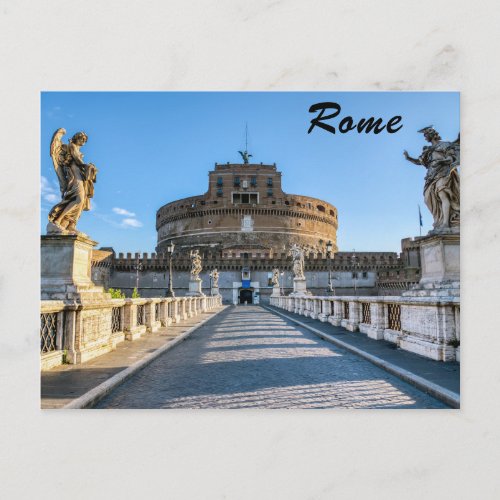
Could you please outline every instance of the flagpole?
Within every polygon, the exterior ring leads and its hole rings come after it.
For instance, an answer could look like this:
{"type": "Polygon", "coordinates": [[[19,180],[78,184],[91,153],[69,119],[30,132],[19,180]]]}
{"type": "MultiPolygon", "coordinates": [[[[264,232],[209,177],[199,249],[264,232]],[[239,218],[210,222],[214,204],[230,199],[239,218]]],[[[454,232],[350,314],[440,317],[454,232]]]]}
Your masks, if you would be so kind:
{"type": "Polygon", "coordinates": [[[420,205],[418,205],[419,219],[419,235],[421,238],[422,222],[422,217],[420,207],[420,205]]]}

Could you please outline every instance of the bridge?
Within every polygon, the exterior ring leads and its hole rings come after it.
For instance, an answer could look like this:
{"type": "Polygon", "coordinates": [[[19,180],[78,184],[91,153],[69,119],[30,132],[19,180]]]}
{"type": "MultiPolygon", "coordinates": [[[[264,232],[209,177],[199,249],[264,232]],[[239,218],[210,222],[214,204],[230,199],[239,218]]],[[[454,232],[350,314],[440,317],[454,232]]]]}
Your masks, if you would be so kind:
{"type": "Polygon", "coordinates": [[[339,326],[325,323],[274,307],[260,306],[224,306],[214,303],[210,309],[180,323],[162,327],[138,340],[121,344],[113,351],[79,365],[63,365],[42,373],[42,403],[43,407],[150,408],[219,408],[223,409],[278,408],[445,408],[456,405],[453,395],[459,392],[459,365],[427,359],[409,352],[399,352],[389,342],[373,340],[339,326]],[[84,391],[70,391],[81,384],[85,386],[84,391]]]}

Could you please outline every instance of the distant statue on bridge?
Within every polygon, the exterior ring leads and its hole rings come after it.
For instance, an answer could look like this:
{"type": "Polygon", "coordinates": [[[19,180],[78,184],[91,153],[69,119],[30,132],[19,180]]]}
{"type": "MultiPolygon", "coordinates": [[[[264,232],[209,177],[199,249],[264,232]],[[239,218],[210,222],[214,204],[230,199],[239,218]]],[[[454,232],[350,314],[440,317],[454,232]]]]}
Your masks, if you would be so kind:
{"type": "Polygon", "coordinates": [[[76,226],[82,211],[90,209],[90,200],[93,196],[96,179],[97,169],[92,163],[85,164],[80,149],[87,141],[88,137],[84,132],[77,132],[66,145],[61,141],[66,132],[65,128],[59,128],[53,135],[50,146],[50,153],[59,183],[62,200],[52,208],[48,216],[49,222],[47,229],[47,233],[77,234],[76,226]]]}
{"type": "Polygon", "coordinates": [[[425,141],[431,142],[431,146],[424,146],[422,153],[418,158],[411,158],[406,150],[403,154],[407,160],[414,164],[423,166],[428,170],[425,177],[424,196],[425,203],[433,216],[434,222],[433,226],[435,231],[445,230],[460,226],[460,180],[458,170],[460,163],[460,136],[453,142],[442,141],[440,135],[431,125],[419,131],[424,134],[425,141]]]}
{"type": "Polygon", "coordinates": [[[278,268],[274,268],[273,271],[272,279],[272,283],[274,287],[279,287],[279,270],[278,268]]]}
{"type": "Polygon", "coordinates": [[[304,250],[295,243],[294,243],[291,249],[291,254],[293,261],[293,268],[294,278],[299,279],[305,279],[304,272],[304,250]]]}
{"type": "Polygon", "coordinates": [[[201,257],[199,254],[199,250],[197,249],[195,250],[190,252],[191,264],[191,279],[193,280],[197,280],[199,279],[199,275],[202,270],[202,268],[201,261],[202,263],[201,257]]]}
{"type": "Polygon", "coordinates": [[[212,272],[211,274],[212,278],[212,288],[218,288],[219,274],[219,273],[216,267],[212,272]]]}

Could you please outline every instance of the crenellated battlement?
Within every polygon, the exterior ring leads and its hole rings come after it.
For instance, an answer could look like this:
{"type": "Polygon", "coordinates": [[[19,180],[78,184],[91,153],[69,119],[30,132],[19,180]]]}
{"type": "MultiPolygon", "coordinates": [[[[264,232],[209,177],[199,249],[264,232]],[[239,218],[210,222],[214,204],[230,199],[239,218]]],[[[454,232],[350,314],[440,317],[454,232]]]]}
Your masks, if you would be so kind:
{"type": "MultiPolygon", "coordinates": [[[[282,269],[292,269],[292,257],[286,253],[262,253],[256,252],[252,254],[237,252],[215,252],[201,249],[204,269],[237,270],[243,267],[248,267],[254,270],[271,270],[276,267],[282,269]]],[[[331,270],[361,270],[361,271],[399,268],[403,265],[400,256],[395,252],[339,252],[331,260],[331,270]]],[[[120,253],[116,257],[113,252],[109,252],[106,263],[114,270],[127,271],[136,271],[138,266],[141,271],[151,270],[158,271],[165,271],[168,267],[169,259],[167,254],[147,253],[120,253]]],[[[311,252],[305,256],[305,270],[328,270],[330,261],[325,254],[311,252]]],[[[174,255],[172,263],[173,269],[180,271],[188,271],[191,267],[191,260],[187,251],[174,255]]]]}

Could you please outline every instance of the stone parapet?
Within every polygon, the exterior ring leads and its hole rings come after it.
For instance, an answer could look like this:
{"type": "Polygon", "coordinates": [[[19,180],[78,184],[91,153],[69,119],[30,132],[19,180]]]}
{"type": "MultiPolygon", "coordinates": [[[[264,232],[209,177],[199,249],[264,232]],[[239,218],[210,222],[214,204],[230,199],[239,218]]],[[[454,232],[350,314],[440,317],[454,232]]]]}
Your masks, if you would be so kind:
{"type": "Polygon", "coordinates": [[[270,296],[270,305],[316,319],[328,322],[335,326],[341,326],[350,331],[359,331],[371,338],[378,340],[382,339],[397,344],[399,348],[436,360],[447,361],[460,360],[460,298],[451,296],[446,297],[436,296],[417,297],[401,296],[386,296],[382,297],[372,296],[326,296],[303,297],[286,296],[274,297],[270,296]]]}
{"type": "Polygon", "coordinates": [[[98,301],[78,303],[74,301],[52,300],[41,301],[41,324],[40,334],[41,342],[41,366],[43,371],[66,362],[72,364],[79,364],[115,349],[117,344],[126,340],[132,341],[146,334],[157,331],[161,326],[166,327],[173,323],[188,319],[184,304],[189,303],[190,317],[212,310],[222,304],[221,296],[209,296],[211,297],[132,299],[115,299],[105,298],[98,301]],[[178,311],[184,311],[182,317],[178,311]]]}

